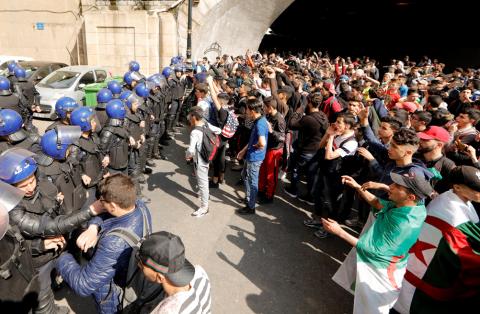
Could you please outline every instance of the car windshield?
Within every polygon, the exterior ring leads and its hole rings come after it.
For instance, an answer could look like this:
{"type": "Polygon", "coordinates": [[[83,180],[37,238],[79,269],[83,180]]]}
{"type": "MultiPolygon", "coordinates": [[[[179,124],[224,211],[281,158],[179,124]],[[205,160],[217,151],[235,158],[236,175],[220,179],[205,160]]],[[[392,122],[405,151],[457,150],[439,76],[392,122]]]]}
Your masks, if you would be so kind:
{"type": "Polygon", "coordinates": [[[56,71],[50,76],[41,81],[38,85],[40,87],[46,87],[56,89],[64,89],[68,88],[73,85],[77,78],[82,73],[69,71],[61,70],[63,71],[56,71]]]}

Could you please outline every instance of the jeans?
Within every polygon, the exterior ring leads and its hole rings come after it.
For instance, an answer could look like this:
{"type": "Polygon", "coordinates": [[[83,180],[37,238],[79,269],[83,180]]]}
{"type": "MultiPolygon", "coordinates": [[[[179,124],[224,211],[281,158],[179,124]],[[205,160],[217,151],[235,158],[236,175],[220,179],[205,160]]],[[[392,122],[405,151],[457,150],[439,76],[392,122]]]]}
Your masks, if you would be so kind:
{"type": "Polygon", "coordinates": [[[202,208],[208,208],[209,194],[209,186],[208,177],[209,167],[207,163],[207,165],[195,164],[195,168],[198,187],[198,194],[200,198],[202,208]]]}
{"type": "Polygon", "coordinates": [[[246,192],[246,198],[248,206],[251,210],[255,208],[256,198],[258,191],[258,184],[260,168],[263,161],[256,161],[254,162],[246,161],[245,170],[246,168],[244,181],[246,192]]]}
{"type": "Polygon", "coordinates": [[[302,153],[295,151],[291,158],[290,163],[292,172],[290,190],[295,193],[299,192],[298,191],[298,183],[302,174],[306,172],[307,178],[307,195],[311,195],[313,191],[313,184],[314,180],[318,167],[318,160],[315,153],[302,153]]]}

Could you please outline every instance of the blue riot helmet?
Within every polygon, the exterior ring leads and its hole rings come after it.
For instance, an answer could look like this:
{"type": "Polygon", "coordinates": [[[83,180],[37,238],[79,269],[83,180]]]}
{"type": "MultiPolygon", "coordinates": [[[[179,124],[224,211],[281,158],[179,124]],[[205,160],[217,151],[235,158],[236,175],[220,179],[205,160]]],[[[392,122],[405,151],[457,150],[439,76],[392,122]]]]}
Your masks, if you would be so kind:
{"type": "Polygon", "coordinates": [[[67,117],[67,113],[70,113],[75,109],[79,107],[78,103],[72,98],[68,97],[61,97],[56,101],[55,108],[56,113],[60,118],[61,119],[66,119],[67,117]]]}
{"type": "Polygon", "coordinates": [[[1,240],[9,228],[9,212],[17,206],[24,197],[25,192],[13,186],[2,181],[0,181],[0,240],[1,240]]]}
{"type": "Polygon", "coordinates": [[[113,95],[111,91],[107,88],[102,88],[97,94],[97,103],[107,103],[111,100],[113,99],[113,95]]]}
{"type": "Polygon", "coordinates": [[[172,69],[169,67],[165,67],[162,71],[162,75],[166,78],[168,79],[170,76],[172,72],[172,69]]]}
{"type": "Polygon", "coordinates": [[[140,64],[136,61],[131,61],[129,64],[129,70],[131,71],[138,72],[140,69],[140,64]]]}
{"type": "Polygon", "coordinates": [[[111,119],[118,119],[122,120],[125,118],[126,112],[125,106],[121,99],[113,99],[107,103],[106,110],[107,116],[111,119]]]}
{"type": "MultiPolygon", "coordinates": [[[[139,105],[143,104],[144,101],[145,100],[137,95],[138,94],[132,93],[124,101],[128,108],[132,110],[133,103],[134,104],[138,104],[137,109],[139,105]]],[[[135,108],[134,111],[136,110],[135,108]]]]}
{"type": "Polygon", "coordinates": [[[119,98],[120,100],[124,100],[129,96],[133,93],[132,92],[128,90],[127,91],[123,91],[120,95],[119,98]]]}
{"type": "Polygon", "coordinates": [[[180,58],[177,56],[171,58],[171,62],[170,65],[175,65],[181,62],[181,58],[180,58]]]}
{"type": "Polygon", "coordinates": [[[146,83],[139,83],[135,88],[135,93],[139,96],[145,98],[149,97],[150,91],[149,85],[148,87],[146,83]]]}
{"type": "Polygon", "coordinates": [[[0,136],[8,136],[9,139],[16,142],[21,140],[25,138],[26,136],[25,132],[22,129],[23,121],[21,115],[17,112],[11,109],[2,109],[0,112],[0,136]]]}
{"type": "Polygon", "coordinates": [[[37,168],[37,164],[33,157],[35,154],[25,149],[21,148],[11,148],[6,151],[0,155],[0,180],[6,183],[11,184],[16,184],[28,178],[36,172],[37,168]]]}
{"type": "Polygon", "coordinates": [[[107,87],[111,92],[114,96],[117,95],[121,94],[122,90],[122,86],[121,85],[118,81],[114,80],[112,80],[108,82],[107,87]]]}
{"type": "Polygon", "coordinates": [[[184,66],[180,64],[179,64],[175,66],[174,69],[175,72],[179,72],[183,73],[184,71],[184,66]]]}
{"type": "Polygon", "coordinates": [[[133,81],[133,79],[131,75],[133,73],[130,71],[124,74],[123,80],[127,85],[131,85],[131,84],[133,81]]]}
{"type": "Polygon", "coordinates": [[[54,129],[48,131],[42,136],[40,144],[44,154],[56,160],[62,160],[66,159],[67,151],[71,144],[77,141],[80,137],[82,132],[79,126],[66,126],[58,126],[54,129]]]}
{"type": "Polygon", "coordinates": [[[127,100],[129,96],[131,96],[133,93],[131,91],[127,90],[127,91],[122,92],[119,97],[119,99],[123,101],[126,106],[130,109],[131,109],[131,103],[127,100]]]}
{"type": "Polygon", "coordinates": [[[76,125],[81,127],[81,131],[85,132],[87,131],[91,131],[92,129],[91,121],[95,118],[95,114],[92,108],[88,107],[80,107],[76,109],[71,113],[70,121],[72,125],[76,125]]]}
{"type": "Polygon", "coordinates": [[[4,96],[11,95],[12,93],[10,89],[10,82],[6,77],[2,76],[0,76],[0,95],[6,95],[4,96]]]}
{"type": "Polygon", "coordinates": [[[9,73],[13,74],[14,73],[14,69],[19,65],[14,61],[10,61],[7,65],[9,72],[9,73]]]}
{"type": "Polygon", "coordinates": [[[22,79],[25,80],[26,78],[26,71],[22,67],[18,66],[14,69],[14,74],[17,79],[22,80],[22,79]]]}

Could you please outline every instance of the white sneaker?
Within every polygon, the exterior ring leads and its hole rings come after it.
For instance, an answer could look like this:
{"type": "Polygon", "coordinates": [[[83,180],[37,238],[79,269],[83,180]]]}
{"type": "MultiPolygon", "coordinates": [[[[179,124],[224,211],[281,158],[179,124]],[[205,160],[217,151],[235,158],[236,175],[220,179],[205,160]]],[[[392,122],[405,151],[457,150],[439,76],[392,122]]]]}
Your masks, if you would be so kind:
{"type": "Polygon", "coordinates": [[[199,218],[197,217],[201,217],[205,215],[209,212],[209,209],[204,207],[200,207],[200,208],[196,210],[196,211],[191,214],[193,216],[199,218]]]}

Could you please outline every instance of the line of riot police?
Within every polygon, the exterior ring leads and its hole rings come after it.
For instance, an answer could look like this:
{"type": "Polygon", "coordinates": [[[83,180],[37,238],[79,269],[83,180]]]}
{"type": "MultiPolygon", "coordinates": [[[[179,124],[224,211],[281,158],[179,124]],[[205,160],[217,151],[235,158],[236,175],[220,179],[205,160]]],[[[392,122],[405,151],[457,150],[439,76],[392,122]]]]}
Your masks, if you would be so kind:
{"type": "MultiPolygon", "coordinates": [[[[81,106],[70,97],[62,97],[56,102],[55,109],[58,119],[47,127],[44,135],[40,136],[32,125],[32,114],[39,102],[35,88],[25,83],[25,76],[20,67],[9,64],[9,78],[0,77],[0,291],[0,306],[8,312],[12,311],[40,313],[67,313],[69,309],[55,305],[52,290],[51,273],[55,266],[55,260],[66,247],[75,250],[75,238],[85,229],[90,218],[101,213],[97,198],[98,187],[106,176],[117,173],[129,174],[136,183],[138,196],[149,202],[141,193],[141,183],[145,182],[145,174],[152,173],[153,159],[166,159],[160,150],[172,137],[173,128],[177,125],[183,101],[187,93],[191,93],[191,71],[180,64],[182,60],[178,59],[160,73],[147,78],[140,73],[140,65],[134,61],[130,62],[128,71],[123,78],[123,85],[113,80],[103,89],[97,93],[97,106],[93,108],[81,106]]],[[[61,283],[61,277],[55,280],[61,283]]]]}

